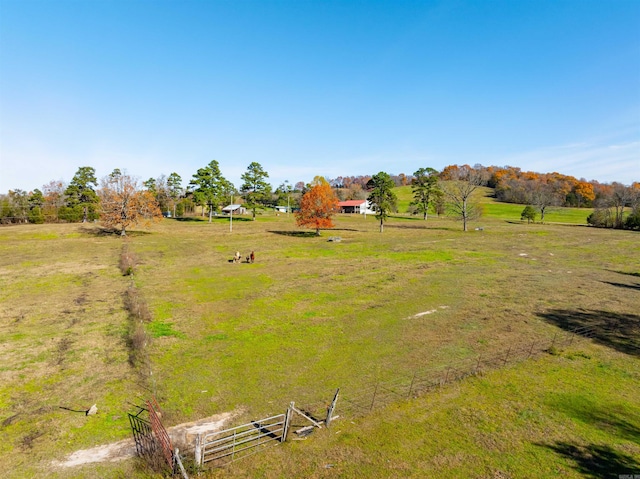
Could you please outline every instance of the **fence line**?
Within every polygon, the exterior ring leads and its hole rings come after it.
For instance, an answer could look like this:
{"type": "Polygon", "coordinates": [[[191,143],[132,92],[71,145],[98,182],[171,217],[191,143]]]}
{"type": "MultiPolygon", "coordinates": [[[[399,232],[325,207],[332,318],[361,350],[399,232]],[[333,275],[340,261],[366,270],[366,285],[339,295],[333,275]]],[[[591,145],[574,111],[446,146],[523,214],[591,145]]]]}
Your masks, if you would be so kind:
{"type": "MultiPolygon", "coordinates": [[[[333,417],[340,396],[338,411],[342,416],[363,417],[378,409],[398,401],[415,398],[471,376],[481,375],[484,371],[497,369],[506,365],[527,360],[557,347],[571,345],[576,338],[594,338],[597,327],[583,326],[567,331],[558,331],[550,341],[537,339],[518,345],[512,345],[506,350],[471,359],[455,361],[439,369],[423,370],[416,369],[411,375],[405,375],[386,381],[379,381],[356,390],[344,392],[338,389],[331,403],[319,402],[297,410],[292,402],[286,413],[255,421],[204,436],[199,435],[196,439],[195,449],[196,463],[201,466],[207,463],[218,466],[223,466],[248,455],[264,450],[267,445],[276,445],[286,441],[292,415],[295,411],[314,424],[294,432],[299,433],[308,433],[315,427],[322,427],[320,422],[329,427],[333,417]]],[[[615,328],[607,332],[616,333],[615,328]]]]}
{"type": "Polygon", "coordinates": [[[556,347],[571,345],[577,337],[593,338],[597,328],[585,326],[568,331],[556,333],[551,340],[533,340],[522,344],[512,345],[505,350],[464,360],[455,361],[445,365],[444,369],[416,370],[408,381],[404,378],[394,379],[387,381],[378,381],[374,384],[356,390],[345,388],[341,398],[340,413],[357,417],[367,415],[375,409],[387,406],[400,399],[405,398],[417,397],[452,383],[457,382],[471,376],[481,375],[485,371],[494,370],[510,364],[523,361],[556,347]]]}

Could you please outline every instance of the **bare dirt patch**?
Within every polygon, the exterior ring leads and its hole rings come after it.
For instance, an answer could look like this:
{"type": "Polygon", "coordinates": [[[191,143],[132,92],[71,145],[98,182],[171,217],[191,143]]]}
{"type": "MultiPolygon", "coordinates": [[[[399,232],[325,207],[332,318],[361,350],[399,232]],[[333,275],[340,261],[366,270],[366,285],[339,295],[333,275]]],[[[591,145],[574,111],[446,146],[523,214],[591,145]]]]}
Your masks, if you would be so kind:
{"type": "MultiPolygon", "coordinates": [[[[133,439],[127,439],[110,444],[98,446],[93,448],[76,451],[69,456],[63,461],[53,461],[52,466],[63,468],[69,468],[97,462],[114,462],[131,458],[135,456],[136,452],[135,445],[133,439]]],[[[173,444],[182,444],[184,445],[193,444],[195,437],[199,434],[209,433],[222,430],[229,420],[236,416],[238,412],[227,412],[205,418],[201,420],[180,424],[166,429],[171,439],[173,444]]]]}

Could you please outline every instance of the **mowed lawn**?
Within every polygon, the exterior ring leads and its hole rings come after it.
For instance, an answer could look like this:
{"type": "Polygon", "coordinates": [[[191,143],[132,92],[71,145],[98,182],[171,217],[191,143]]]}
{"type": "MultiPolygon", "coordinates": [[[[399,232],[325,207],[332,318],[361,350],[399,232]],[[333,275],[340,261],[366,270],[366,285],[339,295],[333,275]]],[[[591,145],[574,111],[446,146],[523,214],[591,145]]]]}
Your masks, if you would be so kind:
{"type": "MultiPolygon", "coordinates": [[[[301,405],[328,401],[337,387],[352,396],[370,384],[412,374],[416,369],[443,368],[453,361],[504,350],[510,345],[553,336],[562,326],[573,325],[573,318],[603,322],[638,321],[640,252],[637,234],[580,227],[515,223],[487,216],[477,223],[484,230],[463,232],[459,223],[446,219],[391,218],[380,235],[375,217],[340,216],[336,228],[317,237],[295,227],[292,216],[264,214],[255,221],[235,217],[231,233],[228,218],[216,218],[212,224],[197,218],[188,221],[166,220],[146,231],[135,232],[124,241],[140,260],[133,277],[122,277],[117,264],[124,240],[76,224],[0,228],[0,315],[0,401],[4,454],[10,454],[26,475],[16,474],[14,466],[0,469],[14,477],[136,474],[130,463],[66,470],[47,467],[53,459],[61,460],[72,451],[129,436],[126,412],[154,391],[163,408],[167,425],[234,410],[240,419],[282,413],[291,400],[301,405]],[[140,374],[128,366],[123,294],[132,280],[148,304],[154,320],[146,325],[153,342],[148,346],[151,369],[140,374]],[[59,406],[83,409],[97,402],[100,412],[94,418],[61,410],[59,406]],[[255,250],[256,263],[229,263],[236,250],[244,256],[255,250]]],[[[445,443],[447,419],[455,424],[455,411],[446,412],[447,403],[431,396],[390,409],[391,416],[369,416],[351,425],[345,440],[330,435],[316,442],[331,451],[348,450],[343,459],[360,458],[341,470],[342,477],[394,477],[375,475],[385,461],[405,461],[396,477],[406,477],[408,471],[436,471],[444,477],[462,471],[481,450],[472,435],[474,407],[455,434],[462,441],[449,445],[456,460],[433,456],[438,444],[427,438],[433,428],[445,443]],[[391,421],[421,446],[406,454],[411,442],[397,436],[389,450],[374,432],[391,421]],[[411,410],[422,402],[435,411],[412,430],[411,410]]],[[[618,417],[639,429],[638,400],[630,391],[637,383],[637,356],[589,342],[579,350],[592,359],[568,359],[569,351],[523,366],[551,379],[536,384],[522,414],[544,414],[548,405],[534,406],[548,388],[561,388],[564,373],[573,390],[591,387],[587,377],[598,376],[602,386],[584,394],[600,408],[611,402],[606,388],[622,388],[618,406],[632,412],[618,417]],[[593,365],[608,363],[615,375],[593,365]],[[575,364],[585,364],[585,370],[572,372],[575,364]]],[[[483,408],[502,410],[501,385],[519,379],[516,368],[459,385],[483,392],[483,408]]],[[[564,427],[563,439],[575,444],[584,434],[593,444],[621,436],[615,427],[600,439],[567,427],[562,418],[552,418],[544,428],[564,427]]],[[[285,477],[287,470],[266,469],[259,459],[225,472],[243,477],[285,477]]],[[[281,462],[280,454],[305,454],[305,444],[322,456],[314,440],[284,446],[263,461],[281,462]]],[[[322,458],[286,462],[291,477],[307,477],[322,458]]],[[[571,472],[571,462],[551,447],[522,446],[518,453],[556,457],[571,472]]],[[[486,477],[482,471],[511,469],[488,456],[484,469],[473,469],[472,477],[486,477]]],[[[509,433],[499,428],[494,435],[509,445],[509,433]]],[[[628,454],[638,451],[620,438],[628,454]]],[[[458,386],[441,393],[457,397],[458,386]]],[[[497,421],[507,425],[510,415],[497,421]]],[[[542,469],[534,477],[547,477],[542,469]]]]}

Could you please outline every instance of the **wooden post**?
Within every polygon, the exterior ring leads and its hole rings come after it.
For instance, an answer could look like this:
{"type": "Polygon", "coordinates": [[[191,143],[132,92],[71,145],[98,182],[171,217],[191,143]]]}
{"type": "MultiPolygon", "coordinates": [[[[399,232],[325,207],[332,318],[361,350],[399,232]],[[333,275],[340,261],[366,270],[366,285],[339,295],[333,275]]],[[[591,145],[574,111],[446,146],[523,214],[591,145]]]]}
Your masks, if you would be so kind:
{"type": "Polygon", "coordinates": [[[320,423],[313,418],[306,414],[302,411],[297,408],[293,405],[294,403],[292,402],[290,408],[295,412],[302,416],[308,420],[315,426],[319,428],[323,427],[320,423]]]}
{"type": "Polygon", "coordinates": [[[285,417],[285,422],[281,442],[286,442],[289,429],[290,425],[291,417],[293,413],[294,402],[291,402],[286,412],[285,417]]]}
{"type": "Polygon", "coordinates": [[[555,343],[557,335],[557,331],[554,335],[552,342],[551,348],[554,348],[555,347],[555,343]]]}
{"type": "Polygon", "coordinates": [[[413,387],[417,373],[417,370],[413,375],[409,390],[408,395],[407,397],[410,398],[413,390],[413,387]]]}
{"type": "Polygon", "coordinates": [[[373,409],[377,392],[378,387],[378,383],[376,383],[376,384],[373,395],[372,400],[370,407],[370,411],[373,409]]]}
{"type": "Polygon", "coordinates": [[[327,414],[325,421],[325,425],[328,429],[330,426],[331,419],[336,405],[340,389],[338,388],[334,396],[333,400],[328,409],[327,414]]]}
{"type": "Polygon", "coordinates": [[[478,358],[476,366],[475,373],[477,375],[480,365],[481,359],[481,355],[479,355],[478,358]]]}
{"type": "Polygon", "coordinates": [[[203,458],[202,455],[202,434],[200,433],[196,435],[195,448],[195,463],[197,467],[201,467],[203,458]]]}
{"type": "Polygon", "coordinates": [[[184,479],[189,479],[189,478],[179,456],[179,450],[177,447],[174,452],[174,463],[175,463],[179,466],[180,472],[183,478],[184,479]]]}
{"type": "Polygon", "coordinates": [[[506,354],[504,359],[503,366],[507,364],[508,359],[512,346],[510,346],[506,354]]]}
{"type": "Polygon", "coordinates": [[[446,385],[448,380],[449,373],[451,368],[449,367],[448,366],[447,371],[445,377],[444,383],[442,383],[446,385]]]}

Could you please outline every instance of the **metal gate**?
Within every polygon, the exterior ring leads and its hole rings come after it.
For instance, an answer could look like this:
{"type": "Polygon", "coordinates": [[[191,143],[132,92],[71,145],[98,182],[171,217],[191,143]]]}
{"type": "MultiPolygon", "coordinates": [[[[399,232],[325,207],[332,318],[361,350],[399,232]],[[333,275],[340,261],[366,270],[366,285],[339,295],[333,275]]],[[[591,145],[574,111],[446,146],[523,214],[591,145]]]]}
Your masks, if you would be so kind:
{"type": "Polygon", "coordinates": [[[255,421],[229,429],[205,435],[196,449],[199,453],[199,464],[213,462],[222,465],[260,451],[265,448],[285,441],[286,437],[290,415],[290,411],[286,413],[255,421]]]}
{"type": "Polygon", "coordinates": [[[154,463],[160,452],[164,461],[169,470],[173,471],[174,467],[174,453],[170,438],[160,419],[160,415],[158,413],[159,407],[154,397],[152,400],[146,401],[146,408],[139,406],[139,411],[135,414],[128,413],[129,420],[131,427],[138,456],[145,458],[149,462],[154,463]],[[148,419],[141,417],[146,412],[148,419]]]}

